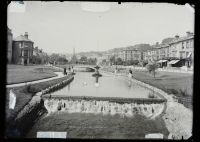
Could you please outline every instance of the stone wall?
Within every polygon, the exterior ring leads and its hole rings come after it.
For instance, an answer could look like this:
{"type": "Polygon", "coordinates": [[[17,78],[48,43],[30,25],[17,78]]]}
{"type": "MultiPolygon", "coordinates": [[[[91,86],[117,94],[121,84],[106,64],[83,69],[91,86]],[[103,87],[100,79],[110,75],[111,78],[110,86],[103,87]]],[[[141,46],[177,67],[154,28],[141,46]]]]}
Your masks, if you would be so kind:
{"type": "Polygon", "coordinates": [[[48,92],[55,91],[57,88],[57,90],[65,85],[66,85],[72,81],[74,77],[73,76],[67,80],[62,81],[62,82],[48,88],[42,91],[37,93],[33,96],[31,100],[17,115],[15,119],[16,120],[10,120],[13,122],[9,122],[6,127],[6,136],[11,138],[16,137],[24,137],[29,129],[33,126],[34,122],[38,119],[45,113],[47,112],[46,108],[44,106],[44,102],[41,96],[48,92]]]}

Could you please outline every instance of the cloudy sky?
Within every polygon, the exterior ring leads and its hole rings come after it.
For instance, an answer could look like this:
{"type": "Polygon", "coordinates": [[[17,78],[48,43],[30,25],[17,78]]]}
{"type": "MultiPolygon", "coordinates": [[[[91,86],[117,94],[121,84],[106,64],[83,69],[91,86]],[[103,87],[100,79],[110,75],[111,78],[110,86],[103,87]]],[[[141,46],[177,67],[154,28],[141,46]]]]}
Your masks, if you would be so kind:
{"type": "Polygon", "coordinates": [[[184,5],[179,5],[163,3],[126,3],[118,4],[113,2],[109,3],[95,3],[73,2],[53,2],[25,1],[25,12],[17,12],[12,4],[8,8],[8,27],[12,30],[14,38],[26,32],[29,32],[29,38],[34,42],[34,46],[41,48],[46,52],[51,53],[55,52],[58,53],[72,53],[75,47],[76,52],[87,51],[102,51],[114,48],[121,47],[143,43],[153,44],[157,42],[161,42],[163,38],[176,36],[174,35],[178,34],[183,37],[187,31],[194,32],[194,14],[192,10],[184,5]]]}

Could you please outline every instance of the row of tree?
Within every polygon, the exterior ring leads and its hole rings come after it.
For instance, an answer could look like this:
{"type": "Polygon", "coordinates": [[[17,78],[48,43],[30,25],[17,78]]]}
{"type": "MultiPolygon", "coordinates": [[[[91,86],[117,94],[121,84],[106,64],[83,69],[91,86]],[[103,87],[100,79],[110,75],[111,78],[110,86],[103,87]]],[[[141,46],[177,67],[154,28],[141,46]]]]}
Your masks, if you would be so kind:
{"type": "Polygon", "coordinates": [[[48,55],[44,53],[45,54],[38,55],[34,55],[30,57],[30,63],[35,64],[43,64],[47,63],[49,59],[48,55]]]}
{"type": "Polygon", "coordinates": [[[82,64],[96,65],[97,61],[97,59],[95,58],[87,58],[86,56],[82,56],[77,62],[77,63],[82,64]]]}
{"type": "Polygon", "coordinates": [[[97,61],[97,59],[95,58],[87,58],[86,56],[82,56],[80,59],[76,59],[75,57],[68,61],[66,58],[66,56],[64,55],[56,54],[54,53],[50,55],[49,58],[49,62],[52,64],[68,64],[66,63],[73,64],[83,64],[96,65],[97,61]]]}
{"type": "MultiPolygon", "coordinates": [[[[144,66],[149,62],[145,61],[133,60],[123,61],[120,57],[116,58],[117,57],[113,56],[110,58],[110,64],[115,65],[139,65],[144,66]]],[[[106,62],[104,59],[102,62],[106,62]]]]}
{"type": "Polygon", "coordinates": [[[65,55],[62,55],[54,53],[50,55],[49,58],[49,63],[54,64],[54,63],[57,64],[65,64],[69,62],[68,60],[67,60],[65,55]]]}

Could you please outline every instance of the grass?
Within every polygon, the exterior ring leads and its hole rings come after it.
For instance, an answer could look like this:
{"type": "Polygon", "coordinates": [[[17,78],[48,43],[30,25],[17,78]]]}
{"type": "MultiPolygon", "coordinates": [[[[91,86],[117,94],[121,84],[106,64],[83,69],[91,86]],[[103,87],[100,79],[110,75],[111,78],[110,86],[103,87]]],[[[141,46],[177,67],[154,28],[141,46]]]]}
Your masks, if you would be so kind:
{"type": "Polygon", "coordinates": [[[49,67],[41,65],[28,66],[18,65],[7,65],[7,84],[12,84],[25,82],[37,80],[42,79],[53,77],[54,77],[57,75],[53,72],[56,71],[61,71],[52,67],[49,67]]]}
{"type": "Polygon", "coordinates": [[[186,107],[192,109],[192,105],[193,87],[193,75],[191,74],[180,73],[162,72],[157,72],[155,80],[154,77],[152,75],[145,71],[135,71],[133,72],[134,78],[149,84],[158,88],[170,94],[174,94],[178,99],[178,101],[184,105],[186,107]],[[188,101],[185,101],[186,100],[188,101]]]}
{"type": "Polygon", "coordinates": [[[192,89],[193,81],[193,76],[189,74],[178,73],[162,72],[157,72],[155,80],[154,77],[152,75],[144,71],[133,71],[133,75],[136,79],[140,80],[157,87],[169,93],[173,93],[177,95],[181,95],[183,91],[186,94],[191,96],[193,88],[192,89]]]}
{"type": "Polygon", "coordinates": [[[69,78],[69,76],[64,76],[66,77],[50,80],[51,81],[42,82],[31,85],[29,85],[21,87],[17,87],[13,88],[14,93],[15,93],[17,98],[16,100],[16,104],[14,110],[8,108],[9,100],[9,92],[11,88],[6,90],[7,94],[6,95],[6,117],[8,121],[14,119],[20,110],[22,110],[25,105],[30,101],[35,93],[47,88],[60,82],[69,78]]]}
{"type": "MultiPolygon", "coordinates": [[[[182,103],[187,107],[190,108],[192,108],[192,104],[193,88],[193,76],[192,74],[182,73],[168,72],[164,72],[156,71],[155,79],[152,74],[148,73],[148,71],[139,71],[133,70],[133,76],[134,78],[143,82],[149,84],[162,90],[170,94],[174,94],[179,100],[182,103]],[[184,101],[186,99],[189,101],[184,101]]],[[[110,72],[114,71],[114,68],[105,68],[106,71],[110,71],[110,72]]],[[[127,70],[121,70],[120,73],[124,73],[123,74],[127,73],[127,70]]]]}
{"type": "Polygon", "coordinates": [[[99,139],[103,138],[110,139],[144,139],[145,135],[145,134],[152,133],[160,133],[164,134],[164,136],[166,139],[169,133],[161,117],[156,118],[155,120],[151,120],[139,115],[135,115],[135,116],[131,118],[125,117],[124,118],[118,115],[113,116],[109,115],[96,114],[66,113],[62,113],[62,115],[60,111],[60,114],[56,115],[56,114],[49,116],[39,120],[33,127],[27,135],[27,137],[31,138],[35,138],[36,136],[37,131],[60,131],[67,132],[67,138],[95,138],[99,139]]]}

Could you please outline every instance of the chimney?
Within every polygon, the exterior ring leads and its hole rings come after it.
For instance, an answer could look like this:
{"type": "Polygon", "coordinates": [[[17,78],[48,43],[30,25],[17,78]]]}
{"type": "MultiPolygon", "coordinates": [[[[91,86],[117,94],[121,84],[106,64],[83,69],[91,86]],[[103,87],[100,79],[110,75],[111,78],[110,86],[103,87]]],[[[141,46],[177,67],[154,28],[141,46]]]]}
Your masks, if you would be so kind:
{"type": "Polygon", "coordinates": [[[25,32],[24,36],[28,39],[28,32],[25,32]]]}
{"type": "Polygon", "coordinates": [[[35,47],[36,50],[38,50],[38,47],[35,47]]]}
{"type": "Polygon", "coordinates": [[[179,35],[177,35],[176,34],[175,39],[178,39],[179,37],[179,35]]]}
{"type": "Polygon", "coordinates": [[[194,34],[192,32],[188,31],[186,33],[187,36],[192,36],[194,34]]]}

